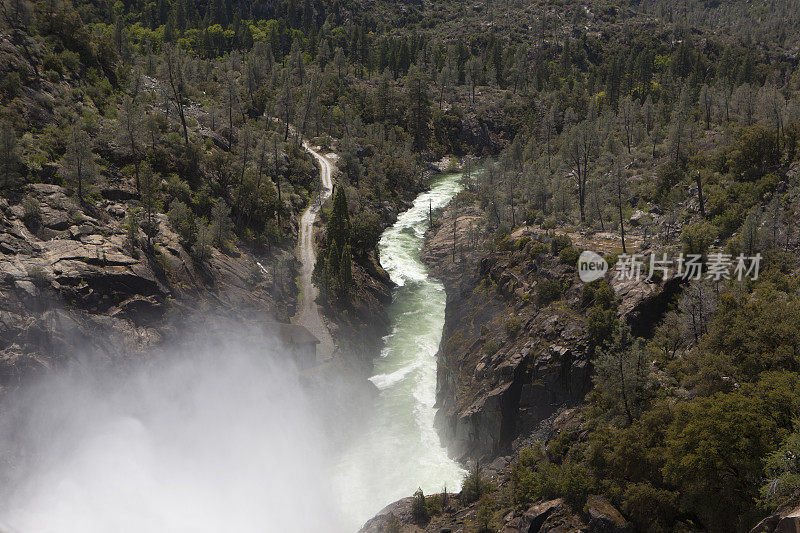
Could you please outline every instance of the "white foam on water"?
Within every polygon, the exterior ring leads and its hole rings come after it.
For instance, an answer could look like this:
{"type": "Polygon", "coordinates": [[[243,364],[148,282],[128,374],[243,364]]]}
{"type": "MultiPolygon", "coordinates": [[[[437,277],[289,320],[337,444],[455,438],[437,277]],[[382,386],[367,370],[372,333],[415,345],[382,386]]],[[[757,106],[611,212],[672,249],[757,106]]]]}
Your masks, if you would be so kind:
{"type": "Polygon", "coordinates": [[[419,254],[428,225],[428,210],[444,207],[461,189],[460,175],[444,175],[433,181],[430,191],[420,194],[409,210],[399,215],[396,223],[385,231],[379,243],[380,261],[394,282],[398,285],[389,312],[393,324],[392,333],[384,338],[385,346],[380,358],[376,360],[372,380],[380,390],[374,414],[356,443],[341,458],[334,478],[343,496],[341,506],[355,531],[383,507],[396,500],[410,495],[419,487],[426,493],[439,492],[446,486],[449,491],[459,490],[465,472],[459,464],[449,458],[433,425],[435,413],[436,355],[443,328],[446,296],[441,283],[428,277],[427,269],[420,259],[419,254]]]}

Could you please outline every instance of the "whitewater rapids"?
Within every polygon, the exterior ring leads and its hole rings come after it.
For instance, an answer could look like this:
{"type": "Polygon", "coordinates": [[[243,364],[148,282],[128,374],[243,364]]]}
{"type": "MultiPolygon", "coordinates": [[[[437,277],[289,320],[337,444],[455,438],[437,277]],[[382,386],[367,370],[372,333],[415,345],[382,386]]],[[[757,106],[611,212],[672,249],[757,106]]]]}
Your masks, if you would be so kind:
{"type": "Polygon", "coordinates": [[[379,244],[380,262],[397,286],[389,311],[392,327],[380,356],[376,361],[371,380],[380,391],[376,407],[364,433],[355,437],[355,444],[343,455],[335,472],[335,485],[342,498],[340,505],[354,532],[388,503],[413,494],[419,487],[427,494],[441,492],[445,488],[451,492],[459,490],[465,473],[460,465],[449,458],[434,428],[436,376],[436,354],[443,330],[446,295],[441,283],[430,277],[419,256],[429,222],[429,210],[444,207],[462,189],[460,175],[447,173],[433,180],[430,190],[418,196],[409,210],[400,214],[395,224],[384,232],[379,244]]]}

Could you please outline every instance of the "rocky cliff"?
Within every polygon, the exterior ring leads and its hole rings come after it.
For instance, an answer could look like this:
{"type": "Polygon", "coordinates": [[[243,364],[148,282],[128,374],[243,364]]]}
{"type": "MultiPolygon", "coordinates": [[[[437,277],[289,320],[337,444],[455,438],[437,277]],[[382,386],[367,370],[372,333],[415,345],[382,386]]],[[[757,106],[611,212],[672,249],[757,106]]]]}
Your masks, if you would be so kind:
{"type": "MultiPolygon", "coordinates": [[[[438,356],[437,416],[436,423],[443,441],[458,460],[479,460],[485,465],[513,451],[515,441],[520,441],[560,410],[580,403],[591,386],[591,363],[595,350],[591,342],[582,282],[578,278],[575,267],[577,254],[552,252],[553,234],[535,227],[524,227],[497,241],[480,233],[478,221],[483,214],[463,193],[442,215],[437,227],[431,231],[422,255],[436,277],[442,280],[447,290],[446,322],[438,356]]],[[[632,281],[619,281],[607,274],[613,292],[618,315],[638,324],[652,322],[653,315],[663,311],[664,289],[663,285],[632,281]]],[[[575,246],[605,252],[617,249],[614,235],[560,234],[569,238],[575,246]]]]}
{"type": "Polygon", "coordinates": [[[294,274],[296,266],[291,252],[275,249],[269,256],[259,258],[238,249],[224,254],[212,248],[207,259],[196,261],[183,246],[163,215],[157,215],[152,248],[142,245],[146,239],[140,232],[132,242],[123,224],[127,203],[137,203],[133,200],[123,200],[109,188],[102,200],[81,208],[58,185],[36,184],[27,186],[21,203],[0,198],[0,385],[11,385],[28,372],[57,366],[80,355],[95,352],[113,358],[134,356],[163,341],[200,312],[222,313],[232,320],[261,323],[289,317],[295,300],[294,274]]]}

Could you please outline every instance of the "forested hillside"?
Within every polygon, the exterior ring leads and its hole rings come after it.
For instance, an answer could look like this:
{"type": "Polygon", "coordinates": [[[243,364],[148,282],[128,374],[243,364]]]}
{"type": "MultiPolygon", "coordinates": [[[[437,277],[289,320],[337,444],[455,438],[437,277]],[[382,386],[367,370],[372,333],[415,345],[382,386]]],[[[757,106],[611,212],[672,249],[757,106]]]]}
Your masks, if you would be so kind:
{"type": "Polygon", "coordinates": [[[302,148],[303,138],[337,155],[336,191],[324,210],[315,278],[329,320],[348,323],[382,274],[375,251],[381,232],[426,184],[436,162],[452,155],[452,170],[464,170],[465,188],[447,214],[436,213],[439,272],[448,278],[449,309],[479,309],[449,314],[440,354],[440,400],[465,460],[495,464],[491,483],[476,466],[459,498],[419,496],[410,523],[387,522],[387,527],[461,527],[480,532],[520,526],[530,505],[563,497],[561,512],[581,522],[599,494],[635,531],[746,531],[799,493],[800,299],[798,295],[800,84],[797,0],[693,0],[277,1],[181,0],[135,1],[3,0],[0,15],[0,296],[0,342],[5,386],[27,369],[46,367],[69,354],[71,343],[49,333],[50,323],[32,328],[43,294],[57,295],[66,309],[81,309],[137,347],[157,341],[148,326],[190,309],[188,288],[235,286],[233,301],[259,286],[257,298],[280,321],[291,317],[296,296],[294,250],[299,215],[319,188],[313,161],[302,148]],[[706,276],[671,284],[661,275],[634,289],[612,281],[617,262],[633,253],[762,256],[758,279],[706,276]],[[605,279],[584,285],[574,268],[582,249],[600,252],[612,266],[605,279]],[[497,430],[460,423],[496,416],[497,430]],[[502,406],[486,407],[501,383],[502,406]],[[543,367],[552,379],[539,397],[543,367]],[[583,381],[573,382],[577,360],[583,381]]]}

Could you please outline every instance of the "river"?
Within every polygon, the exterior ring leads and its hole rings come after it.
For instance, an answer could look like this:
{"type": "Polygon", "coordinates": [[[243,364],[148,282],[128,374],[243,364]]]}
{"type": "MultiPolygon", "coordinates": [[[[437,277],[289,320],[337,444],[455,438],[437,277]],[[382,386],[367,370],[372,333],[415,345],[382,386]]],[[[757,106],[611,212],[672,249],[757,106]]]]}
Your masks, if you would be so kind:
{"type": "Polygon", "coordinates": [[[436,354],[444,322],[445,295],[442,285],[429,277],[419,258],[429,209],[445,206],[460,189],[459,175],[447,174],[434,179],[429,190],[383,234],[379,247],[382,263],[398,286],[389,310],[393,325],[371,379],[381,392],[343,450],[331,442],[327,427],[347,424],[357,410],[343,410],[315,398],[300,379],[281,346],[259,329],[211,318],[199,330],[127,364],[109,365],[101,354],[72,354],[72,364],[33,380],[0,402],[0,531],[39,533],[237,532],[330,531],[352,533],[386,505],[421,488],[427,493],[459,490],[464,471],[448,457],[433,427],[436,378],[436,354]]]}
{"type": "Polygon", "coordinates": [[[443,208],[461,189],[460,174],[443,174],[432,181],[430,190],[418,196],[409,210],[401,214],[394,225],[384,231],[379,244],[380,262],[397,286],[388,312],[391,320],[391,328],[380,357],[376,360],[371,380],[380,391],[372,418],[335,467],[334,482],[341,499],[341,508],[354,531],[386,505],[421,488],[426,494],[440,492],[446,487],[450,492],[459,490],[465,472],[458,463],[449,458],[433,426],[436,382],[436,354],[443,330],[446,296],[442,284],[429,276],[420,254],[428,224],[429,208],[443,208]]]}

